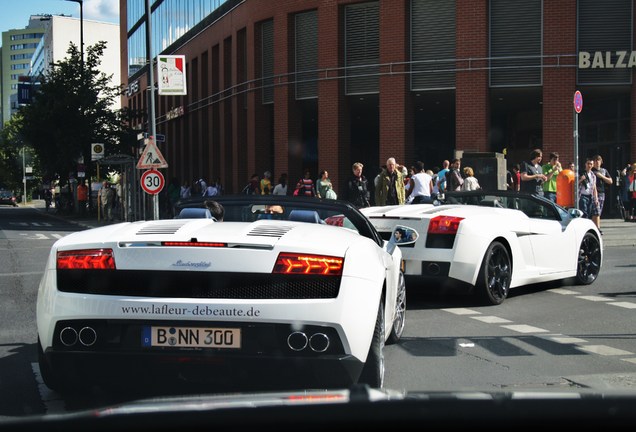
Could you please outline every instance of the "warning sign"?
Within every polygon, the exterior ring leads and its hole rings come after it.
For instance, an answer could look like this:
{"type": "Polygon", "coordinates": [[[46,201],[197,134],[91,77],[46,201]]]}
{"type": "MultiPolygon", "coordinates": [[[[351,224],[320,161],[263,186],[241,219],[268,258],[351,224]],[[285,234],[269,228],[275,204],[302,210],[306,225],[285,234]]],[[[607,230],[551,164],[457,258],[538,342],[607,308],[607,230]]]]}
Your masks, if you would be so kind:
{"type": "Polygon", "coordinates": [[[137,164],[137,169],[146,169],[167,168],[168,164],[156,145],[153,137],[149,137],[147,143],[137,164]]]}

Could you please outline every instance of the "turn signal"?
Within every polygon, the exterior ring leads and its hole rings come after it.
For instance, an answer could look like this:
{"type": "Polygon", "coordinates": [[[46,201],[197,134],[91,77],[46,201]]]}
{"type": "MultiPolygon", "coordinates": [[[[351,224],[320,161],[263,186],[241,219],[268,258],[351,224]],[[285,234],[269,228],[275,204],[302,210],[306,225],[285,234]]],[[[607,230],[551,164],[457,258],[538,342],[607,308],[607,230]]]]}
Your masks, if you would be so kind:
{"type": "Polygon", "coordinates": [[[115,270],[115,261],[113,256],[112,249],[88,249],[86,250],[60,251],[57,252],[57,269],[86,269],[109,270],[115,270]]]}
{"type": "Polygon", "coordinates": [[[273,270],[273,273],[284,274],[299,274],[322,275],[339,276],[342,274],[343,258],[319,255],[296,254],[288,253],[280,253],[273,270]]]}
{"type": "Polygon", "coordinates": [[[464,218],[459,217],[445,216],[436,216],[430,220],[428,228],[428,234],[456,234],[460,223],[464,218]]]}

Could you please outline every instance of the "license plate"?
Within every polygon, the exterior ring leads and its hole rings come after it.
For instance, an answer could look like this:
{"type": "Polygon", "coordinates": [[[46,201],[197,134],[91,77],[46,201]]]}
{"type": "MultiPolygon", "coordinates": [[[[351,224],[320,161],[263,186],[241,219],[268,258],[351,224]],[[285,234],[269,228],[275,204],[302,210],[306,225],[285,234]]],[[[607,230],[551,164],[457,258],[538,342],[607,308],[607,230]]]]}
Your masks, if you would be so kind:
{"type": "Polygon", "coordinates": [[[241,328],[212,328],[190,327],[174,327],[144,326],[142,333],[142,347],[149,347],[197,348],[224,348],[241,349],[241,328]]]}

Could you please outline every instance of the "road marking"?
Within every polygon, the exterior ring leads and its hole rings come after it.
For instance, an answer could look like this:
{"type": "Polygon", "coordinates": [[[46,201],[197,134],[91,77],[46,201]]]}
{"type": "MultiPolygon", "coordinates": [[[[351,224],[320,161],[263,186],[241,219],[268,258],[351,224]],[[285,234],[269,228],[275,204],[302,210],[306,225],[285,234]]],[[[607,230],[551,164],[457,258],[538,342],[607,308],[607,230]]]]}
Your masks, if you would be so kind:
{"type": "Polygon", "coordinates": [[[60,239],[64,237],[64,235],[60,234],[54,234],[56,233],[50,235],[55,238],[60,239]]]}
{"type": "Polygon", "coordinates": [[[57,414],[66,412],[64,401],[58,393],[52,391],[44,384],[38,363],[31,363],[31,367],[35,378],[40,396],[47,414],[57,414]]]}
{"type": "Polygon", "coordinates": [[[13,277],[22,276],[43,275],[43,271],[38,271],[40,272],[33,271],[35,272],[30,272],[10,273],[0,273],[0,277],[3,276],[9,276],[13,277]]]}
{"type": "Polygon", "coordinates": [[[450,308],[441,310],[452,313],[456,315],[464,315],[481,314],[481,312],[480,312],[465,308],[450,308]]]}
{"type": "Polygon", "coordinates": [[[613,299],[600,296],[588,295],[586,296],[577,296],[577,298],[590,301],[597,302],[610,302],[614,301],[613,299]]]}
{"type": "Polygon", "coordinates": [[[623,358],[625,359],[621,359],[621,360],[632,363],[636,364],[636,358],[623,358]]]}
{"type": "Polygon", "coordinates": [[[470,318],[481,321],[485,323],[489,323],[493,324],[500,323],[508,323],[512,322],[512,321],[502,318],[494,316],[473,316],[470,318]]]}
{"type": "Polygon", "coordinates": [[[628,309],[636,309],[636,303],[626,302],[611,302],[613,303],[608,303],[614,306],[616,306],[628,309]]]}
{"type": "Polygon", "coordinates": [[[561,288],[557,288],[555,289],[551,289],[547,291],[549,292],[565,295],[570,295],[581,294],[578,292],[566,289],[561,288]]]}
{"type": "Polygon", "coordinates": [[[567,344],[587,343],[589,341],[580,338],[563,336],[563,337],[558,336],[560,337],[552,337],[551,339],[558,343],[567,344]]]}
{"type": "Polygon", "coordinates": [[[601,355],[607,356],[630,355],[634,355],[631,352],[615,348],[610,347],[605,345],[584,345],[580,346],[577,346],[577,348],[582,350],[601,355]]]}
{"type": "Polygon", "coordinates": [[[549,332],[549,330],[547,330],[532,326],[528,325],[503,325],[501,327],[521,333],[536,333],[549,332]]]}

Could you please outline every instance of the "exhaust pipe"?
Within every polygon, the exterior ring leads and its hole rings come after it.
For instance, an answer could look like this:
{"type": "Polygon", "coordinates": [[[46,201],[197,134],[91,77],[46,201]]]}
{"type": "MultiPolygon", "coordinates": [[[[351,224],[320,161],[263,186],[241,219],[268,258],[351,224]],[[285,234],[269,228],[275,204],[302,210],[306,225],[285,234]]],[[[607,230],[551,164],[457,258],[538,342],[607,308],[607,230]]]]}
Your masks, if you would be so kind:
{"type": "Polygon", "coordinates": [[[82,345],[89,347],[93,345],[96,341],[97,340],[97,336],[96,332],[93,328],[89,327],[85,327],[80,330],[79,335],[79,340],[82,345]]]}
{"type": "Polygon", "coordinates": [[[59,337],[62,344],[68,347],[72,346],[76,344],[78,340],[78,334],[76,330],[71,327],[66,327],[61,330],[59,337]]]}
{"type": "Polygon", "coordinates": [[[311,336],[309,340],[309,345],[312,351],[320,353],[325,352],[328,348],[330,344],[329,338],[326,334],[322,333],[316,333],[311,336]]]}
{"type": "Polygon", "coordinates": [[[303,350],[307,347],[308,343],[308,339],[305,333],[297,331],[290,334],[287,339],[287,343],[289,348],[294,351],[299,351],[303,350]]]}

